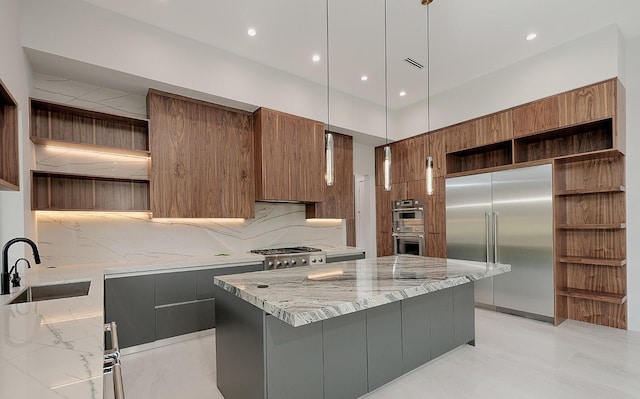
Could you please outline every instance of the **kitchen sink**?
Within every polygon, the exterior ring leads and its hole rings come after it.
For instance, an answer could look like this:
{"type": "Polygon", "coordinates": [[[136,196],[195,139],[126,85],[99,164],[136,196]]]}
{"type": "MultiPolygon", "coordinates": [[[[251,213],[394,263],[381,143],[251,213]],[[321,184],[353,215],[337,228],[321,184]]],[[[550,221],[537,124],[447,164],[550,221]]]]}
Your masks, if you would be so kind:
{"type": "Polygon", "coordinates": [[[35,285],[29,286],[8,304],[13,304],[29,302],[41,301],[89,295],[88,294],[91,281],[79,281],[81,282],[76,282],[42,285],[35,285]]]}

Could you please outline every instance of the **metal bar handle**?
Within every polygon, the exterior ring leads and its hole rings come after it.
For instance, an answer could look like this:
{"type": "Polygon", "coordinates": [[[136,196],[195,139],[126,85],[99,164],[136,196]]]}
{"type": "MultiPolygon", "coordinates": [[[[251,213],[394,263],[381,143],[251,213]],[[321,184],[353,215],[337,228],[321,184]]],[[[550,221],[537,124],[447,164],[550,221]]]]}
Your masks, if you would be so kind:
{"type": "Polygon", "coordinates": [[[495,211],[494,213],[493,211],[493,219],[494,224],[493,228],[494,248],[494,263],[499,263],[498,242],[498,220],[499,212],[495,211]]]}
{"type": "Polygon", "coordinates": [[[485,212],[485,220],[486,250],[486,262],[489,263],[490,251],[490,233],[489,220],[490,216],[488,212],[485,212]]]}
{"type": "Polygon", "coordinates": [[[125,399],[123,384],[121,368],[120,360],[114,365],[113,370],[114,393],[115,399],[125,399]]]}
{"type": "Polygon", "coordinates": [[[104,324],[104,332],[110,332],[111,344],[111,349],[105,350],[104,359],[104,365],[103,369],[105,374],[113,373],[114,395],[116,399],[125,399],[121,367],[119,346],[117,332],[117,326],[115,322],[104,324]]]}
{"type": "Polygon", "coordinates": [[[393,209],[393,212],[403,212],[420,211],[424,211],[424,207],[414,207],[410,208],[399,208],[393,209]]]}

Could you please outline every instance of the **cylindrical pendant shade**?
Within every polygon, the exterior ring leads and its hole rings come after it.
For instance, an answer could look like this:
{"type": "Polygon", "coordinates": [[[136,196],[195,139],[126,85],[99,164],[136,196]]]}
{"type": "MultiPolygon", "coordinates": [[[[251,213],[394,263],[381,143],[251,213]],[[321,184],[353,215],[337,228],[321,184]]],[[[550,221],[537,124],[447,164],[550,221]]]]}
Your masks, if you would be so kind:
{"type": "Polygon", "coordinates": [[[384,171],[383,169],[384,175],[384,187],[386,191],[391,191],[391,150],[389,146],[384,146],[384,161],[383,165],[384,171]]]}
{"type": "Polygon", "coordinates": [[[335,176],[334,167],[334,141],[333,136],[330,132],[325,135],[325,157],[326,165],[325,178],[327,186],[332,186],[334,183],[334,174],[335,176]]]}
{"type": "Polygon", "coordinates": [[[433,195],[434,191],[433,184],[433,158],[431,157],[427,157],[426,164],[426,189],[427,195],[433,195]]]}

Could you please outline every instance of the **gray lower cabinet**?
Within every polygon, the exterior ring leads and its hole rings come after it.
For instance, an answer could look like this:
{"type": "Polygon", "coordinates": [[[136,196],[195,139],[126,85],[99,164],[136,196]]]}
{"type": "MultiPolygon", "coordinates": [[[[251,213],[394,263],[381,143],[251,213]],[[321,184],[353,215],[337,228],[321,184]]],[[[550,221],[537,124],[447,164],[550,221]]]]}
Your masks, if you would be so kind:
{"type": "Polygon", "coordinates": [[[332,256],[327,256],[326,263],[332,263],[344,261],[349,261],[363,259],[365,258],[365,253],[363,252],[359,252],[361,253],[344,255],[332,256]]]}
{"type": "MultiPolygon", "coordinates": [[[[431,305],[430,320],[431,360],[451,350],[455,347],[454,342],[454,337],[455,333],[454,328],[454,290],[451,288],[434,292],[429,294],[431,305]]],[[[471,286],[474,284],[466,284],[471,286]]]]}
{"type": "Polygon", "coordinates": [[[412,370],[422,365],[431,360],[431,321],[432,305],[429,295],[421,295],[423,296],[412,297],[402,301],[402,332],[403,354],[403,368],[405,372],[412,370]]]}
{"type": "Polygon", "coordinates": [[[454,346],[459,346],[467,343],[475,346],[475,315],[474,288],[473,284],[464,284],[459,286],[453,287],[454,295],[454,346]]]}
{"type": "Polygon", "coordinates": [[[119,342],[121,349],[198,331],[215,328],[215,319],[214,276],[263,270],[263,263],[249,265],[211,268],[193,271],[178,271],[140,276],[109,278],[105,279],[105,322],[116,321],[118,328],[119,342]]]}
{"type": "Polygon", "coordinates": [[[122,278],[105,279],[105,322],[116,321],[118,328],[119,347],[124,348],[154,341],[156,339],[155,310],[155,276],[151,275],[122,278]]]}
{"type": "Polygon", "coordinates": [[[367,332],[366,336],[367,344],[368,378],[368,384],[369,392],[398,377],[403,374],[402,345],[402,329],[401,302],[397,301],[389,304],[369,309],[366,310],[366,320],[367,332]]]}

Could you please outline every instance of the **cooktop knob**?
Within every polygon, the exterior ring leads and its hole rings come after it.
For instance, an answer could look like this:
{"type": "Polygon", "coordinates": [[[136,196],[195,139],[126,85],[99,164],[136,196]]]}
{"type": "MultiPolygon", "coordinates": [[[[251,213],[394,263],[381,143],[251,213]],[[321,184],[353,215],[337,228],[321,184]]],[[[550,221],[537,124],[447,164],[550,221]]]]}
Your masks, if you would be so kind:
{"type": "Polygon", "coordinates": [[[302,264],[306,264],[307,262],[307,260],[306,259],[302,259],[302,264]]]}
{"type": "Polygon", "coordinates": [[[282,262],[278,261],[276,263],[276,268],[278,268],[282,266],[282,262]]]}
{"type": "Polygon", "coordinates": [[[323,259],[322,258],[318,258],[318,262],[321,262],[319,263],[323,262],[323,259]]]}
{"type": "Polygon", "coordinates": [[[314,258],[312,258],[311,261],[312,263],[316,263],[316,259],[314,258]]]}
{"type": "Polygon", "coordinates": [[[296,260],[291,260],[291,265],[295,265],[297,263],[296,260]]]}
{"type": "Polygon", "coordinates": [[[286,261],[284,261],[284,265],[286,268],[289,264],[289,261],[284,260],[286,261]]]}

